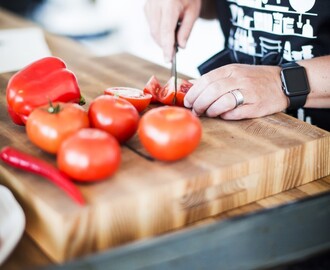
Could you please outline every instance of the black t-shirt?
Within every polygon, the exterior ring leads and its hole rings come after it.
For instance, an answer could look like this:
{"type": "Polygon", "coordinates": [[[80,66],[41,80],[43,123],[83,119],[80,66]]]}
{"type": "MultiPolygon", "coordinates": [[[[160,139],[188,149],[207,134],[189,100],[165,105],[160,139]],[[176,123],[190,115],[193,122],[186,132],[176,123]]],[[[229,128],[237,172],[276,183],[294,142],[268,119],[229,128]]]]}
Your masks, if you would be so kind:
{"type": "MultiPolygon", "coordinates": [[[[232,63],[241,63],[261,65],[277,65],[291,61],[297,61],[330,54],[330,0],[217,0],[217,8],[219,19],[225,38],[225,50],[215,56],[199,67],[201,74],[222,65],[232,63]]],[[[287,111],[292,115],[325,129],[330,130],[330,109],[299,109],[299,112],[295,111],[287,111]]]]}

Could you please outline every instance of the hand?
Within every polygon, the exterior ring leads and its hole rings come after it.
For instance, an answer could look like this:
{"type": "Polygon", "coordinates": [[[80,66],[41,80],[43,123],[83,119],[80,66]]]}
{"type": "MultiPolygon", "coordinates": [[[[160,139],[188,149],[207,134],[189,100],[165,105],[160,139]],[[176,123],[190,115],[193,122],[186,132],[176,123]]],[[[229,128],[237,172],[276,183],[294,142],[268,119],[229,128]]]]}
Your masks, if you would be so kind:
{"type": "Polygon", "coordinates": [[[274,66],[258,66],[238,64],[232,64],[221,67],[210,72],[197,79],[186,95],[184,101],[185,107],[192,108],[192,111],[197,115],[205,114],[210,117],[215,117],[219,116],[224,119],[233,120],[248,118],[253,118],[260,117],[282,111],[288,107],[288,99],[284,94],[282,90],[280,76],[280,67],[274,66]],[[245,99],[243,105],[236,107],[236,101],[234,96],[228,91],[239,89],[245,99]]]}
{"type": "Polygon", "coordinates": [[[199,16],[201,8],[201,0],[147,0],[144,10],[149,24],[151,33],[156,42],[163,49],[164,57],[167,62],[171,61],[173,57],[174,51],[175,35],[174,37],[176,26],[178,21],[181,21],[181,25],[178,34],[178,45],[182,48],[184,48],[191,32],[193,25],[199,16]]]}

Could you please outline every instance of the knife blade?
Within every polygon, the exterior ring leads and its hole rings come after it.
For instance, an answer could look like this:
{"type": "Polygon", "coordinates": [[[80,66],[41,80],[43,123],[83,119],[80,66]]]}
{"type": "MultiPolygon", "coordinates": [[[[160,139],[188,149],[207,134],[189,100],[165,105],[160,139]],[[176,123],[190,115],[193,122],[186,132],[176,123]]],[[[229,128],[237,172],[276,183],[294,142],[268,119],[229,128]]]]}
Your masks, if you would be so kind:
{"type": "Polygon", "coordinates": [[[171,77],[174,77],[174,89],[175,91],[173,101],[172,101],[174,106],[176,104],[177,88],[177,60],[178,44],[177,35],[179,28],[181,24],[182,23],[178,22],[175,30],[175,34],[174,51],[174,55],[172,60],[171,77]]]}

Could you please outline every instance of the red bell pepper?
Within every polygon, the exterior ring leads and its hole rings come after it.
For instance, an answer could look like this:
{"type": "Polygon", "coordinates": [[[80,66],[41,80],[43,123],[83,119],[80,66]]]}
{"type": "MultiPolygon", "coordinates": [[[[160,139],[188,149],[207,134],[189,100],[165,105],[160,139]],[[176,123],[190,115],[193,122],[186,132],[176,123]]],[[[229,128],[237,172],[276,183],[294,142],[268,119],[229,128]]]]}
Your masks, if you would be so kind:
{"type": "Polygon", "coordinates": [[[73,102],[81,104],[84,104],[84,100],[81,95],[77,80],[74,74],[68,69],[63,61],[56,57],[47,57],[36,61],[14,74],[10,79],[8,83],[6,95],[7,95],[8,111],[14,123],[21,125],[25,125],[27,118],[33,109],[42,105],[48,104],[50,101],[73,102]]]}

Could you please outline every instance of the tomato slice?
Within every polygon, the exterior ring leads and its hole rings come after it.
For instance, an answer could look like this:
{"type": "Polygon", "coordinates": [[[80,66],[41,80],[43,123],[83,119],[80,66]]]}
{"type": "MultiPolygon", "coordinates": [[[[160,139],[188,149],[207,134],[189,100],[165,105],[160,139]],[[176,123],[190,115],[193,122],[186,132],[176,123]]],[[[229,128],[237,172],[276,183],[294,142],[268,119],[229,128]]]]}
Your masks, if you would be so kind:
{"type": "Polygon", "coordinates": [[[162,103],[166,105],[171,105],[175,105],[183,107],[183,101],[186,94],[193,84],[188,81],[184,79],[178,78],[177,81],[177,93],[176,97],[175,104],[174,104],[175,90],[175,80],[172,76],[169,80],[159,92],[158,95],[158,100],[162,103]]]}
{"type": "Polygon", "coordinates": [[[143,91],[139,89],[127,87],[110,87],[112,88],[108,88],[103,92],[106,94],[114,96],[118,96],[128,101],[136,108],[138,112],[141,112],[147,108],[147,107],[150,103],[152,99],[152,95],[150,93],[146,93],[143,91]]]}
{"type": "Polygon", "coordinates": [[[158,93],[161,89],[162,88],[160,83],[156,76],[152,75],[148,82],[146,84],[143,91],[146,93],[151,94],[152,96],[151,102],[153,103],[157,103],[159,101],[158,98],[158,93]]]}

